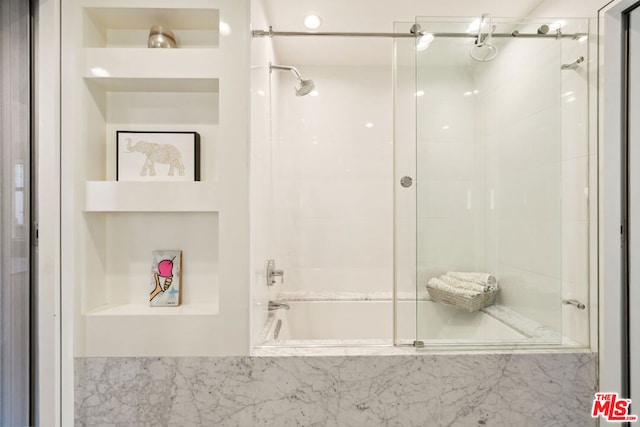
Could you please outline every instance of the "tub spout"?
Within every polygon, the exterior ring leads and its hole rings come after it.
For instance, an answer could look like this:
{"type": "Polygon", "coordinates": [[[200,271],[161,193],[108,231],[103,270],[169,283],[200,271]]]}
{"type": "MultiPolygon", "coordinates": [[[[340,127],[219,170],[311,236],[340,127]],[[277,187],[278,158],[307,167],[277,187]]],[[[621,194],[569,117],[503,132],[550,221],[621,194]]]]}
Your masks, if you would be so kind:
{"type": "Polygon", "coordinates": [[[289,311],[290,307],[287,303],[280,301],[269,301],[268,306],[268,310],[271,311],[276,310],[282,308],[283,308],[289,311]]]}
{"type": "Polygon", "coordinates": [[[581,310],[585,309],[586,307],[584,304],[579,301],[575,299],[564,299],[566,300],[562,300],[562,303],[566,305],[572,305],[576,307],[581,310]]]}

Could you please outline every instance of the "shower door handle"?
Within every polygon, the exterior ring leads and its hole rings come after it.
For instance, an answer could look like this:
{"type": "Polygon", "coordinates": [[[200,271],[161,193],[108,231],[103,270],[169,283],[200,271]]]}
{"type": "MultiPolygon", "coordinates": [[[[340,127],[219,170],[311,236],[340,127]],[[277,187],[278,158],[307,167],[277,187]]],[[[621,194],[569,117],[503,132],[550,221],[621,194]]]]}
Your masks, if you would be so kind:
{"type": "Polygon", "coordinates": [[[407,188],[412,186],[413,182],[412,178],[408,176],[405,176],[401,178],[400,183],[402,187],[407,188]]]}

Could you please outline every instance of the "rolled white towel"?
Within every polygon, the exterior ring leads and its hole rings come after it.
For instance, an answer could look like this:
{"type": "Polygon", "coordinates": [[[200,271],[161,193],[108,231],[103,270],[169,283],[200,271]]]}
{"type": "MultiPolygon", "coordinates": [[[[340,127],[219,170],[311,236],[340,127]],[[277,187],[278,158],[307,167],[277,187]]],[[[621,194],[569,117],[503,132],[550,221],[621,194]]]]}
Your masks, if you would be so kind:
{"type": "Polygon", "coordinates": [[[431,287],[437,289],[453,294],[467,298],[473,298],[478,296],[482,294],[482,292],[475,291],[463,288],[450,285],[443,281],[438,278],[433,278],[428,281],[427,287],[431,287]]]}
{"type": "Polygon", "coordinates": [[[448,272],[447,275],[456,279],[463,281],[476,283],[485,286],[485,291],[487,292],[495,290],[499,287],[496,278],[492,275],[487,273],[471,272],[448,272]]]}
{"type": "Polygon", "coordinates": [[[459,280],[455,278],[446,275],[442,275],[438,278],[442,281],[452,286],[470,290],[482,293],[486,292],[486,286],[477,283],[459,280]]]}

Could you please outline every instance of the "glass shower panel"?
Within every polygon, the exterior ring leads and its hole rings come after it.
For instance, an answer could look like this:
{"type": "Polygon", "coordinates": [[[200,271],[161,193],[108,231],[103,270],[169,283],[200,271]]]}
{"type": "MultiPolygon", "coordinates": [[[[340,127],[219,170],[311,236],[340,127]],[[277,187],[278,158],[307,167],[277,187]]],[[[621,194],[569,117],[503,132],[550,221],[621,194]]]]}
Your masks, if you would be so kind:
{"type": "MultiPolygon", "coordinates": [[[[395,344],[403,345],[412,344],[416,336],[415,264],[416,254],[415,236],[416,232],[416,201],[415,186],[404,186],[400,183],[404,177],[415,177],[416,164],[415,145],[416,136],[415,91],[415,42],[413,38],[394,38],[394,47],[394,182],[396,187],[395,196],[395,248],[394,252],[395,294],[394,308],[395,322],[395,344]]],[[[395,23],[394,32],[408,35],[413,23],[395,23]]]]}
{"type": "MultiPolygon", "coordinates": [[[[564,105],[568,102],[587,106],[586,86],[571,83],[582,73],[586,76],[586,44],[580,45],[584,21],[516,21],[485,16],[481,19],[438,20],[420,19],[416,22],[425,34],[416,43],[416,180],[416,340],[427,346],[441,344],[466,344],[561,343],[563,334],[563,282],[568,274],[563,268],[563,227],[575,227],[572,217],[563,214],[567,199],[578,205],[580,213],[587,212],[586,189],[586,171],[568,161],[576,157],[588,164],[587,138],[568,128],[562,121],[575,119],[564,105]],[[465,273],[479,273],[471,278],[465,273]]],[[[578,286],[588,289],[586,278],[578,286]]],[[[571,249],[577,246],[572,235],[571,249]]]]}

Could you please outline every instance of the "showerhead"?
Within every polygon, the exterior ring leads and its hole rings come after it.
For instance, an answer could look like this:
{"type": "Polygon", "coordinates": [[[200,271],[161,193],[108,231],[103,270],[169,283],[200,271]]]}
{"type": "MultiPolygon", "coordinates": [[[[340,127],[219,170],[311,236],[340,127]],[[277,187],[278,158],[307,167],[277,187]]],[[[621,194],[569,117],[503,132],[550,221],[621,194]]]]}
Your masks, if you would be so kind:
{"type": "Polygon", "coordinates": [[[474,44],[469,51],[471,58],[479,62],[488,62],[494,59],[498,53],[498,48],[492,44],[492,36],[496,29],[496,25],[492,25],[491,15],[483,14],[479,24],[478,33],[474,44]],[[488,20],[489,29],[486,35],[482,33],[483,24],[488,20]]]}
{"type": "Polygon", "coordinates": [[[304,79],[300,78],[298,84],[296,85],[295,90],[296,96],[304,96],[308,94],[312,91],[314,90],[315,86],[314,82],[312,80],[308,79],[304,79]]]}
{"type": "Polygon", "coordinates": [[[269,64],[270,72],[275,69],[278,70],[288,70],[294,73],[298,80],[298,84],[296,85],[295,90],[296,96],[304,96],[308,94],[315,89],[315,85],[313,81],[309,79],[302,79],[301,75],[297,69],[293,66],[277,65],[269,64]]]}
{"type": "Polygon", "coordinates": [[[471,49],[469,53],[472,59],[479,62],[488,62],[494,59],[498,55],[498,50],[496,46],[487,42],[480,44],[475,44],[471,49]]]}

